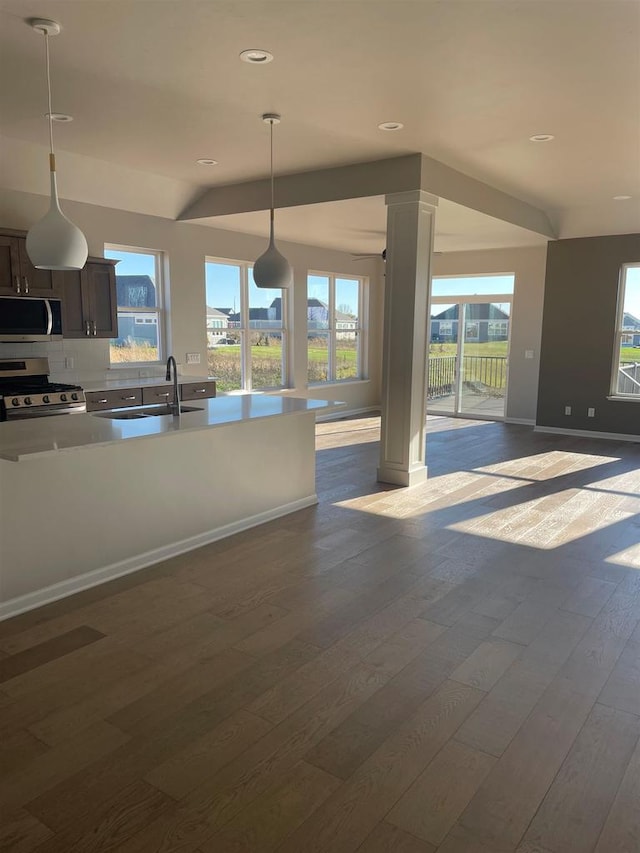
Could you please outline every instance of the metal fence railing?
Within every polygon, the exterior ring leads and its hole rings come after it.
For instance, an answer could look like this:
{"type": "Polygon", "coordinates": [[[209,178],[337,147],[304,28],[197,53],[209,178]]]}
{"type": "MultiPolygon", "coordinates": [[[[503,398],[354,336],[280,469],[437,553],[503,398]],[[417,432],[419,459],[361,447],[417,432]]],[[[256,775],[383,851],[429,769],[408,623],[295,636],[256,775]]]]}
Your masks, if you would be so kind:
{"type": "MultiPolygon", "coordinates": [[[[507,358],[500,356],[463,356],[462,364],[463,372],[463,385],[468,391],[487,394],[491,396],[504,396],[506,388],[507,368],[507,358]]],[[[428,364],[428,390],[427,395],[429,400],[440,398],[455,393],[455,386],[457,370],[457,355],[447,356],[430,356],[428,364]]]]}
{"type": "Polygon", "coordinates": [[[617,393],[628,395],[640,395],[640,363],[636,362],[624,362],[619,365],[617,393]]]}
{"type": "Polygon", "coordinates": [[[430,356],[428,362],[428,383],[427,396],[428,400],[432,400],[451,395],[455,392],[455,387],[456,367],[457,357],[455,356],[439,356],[434,357],[430,356]]]}

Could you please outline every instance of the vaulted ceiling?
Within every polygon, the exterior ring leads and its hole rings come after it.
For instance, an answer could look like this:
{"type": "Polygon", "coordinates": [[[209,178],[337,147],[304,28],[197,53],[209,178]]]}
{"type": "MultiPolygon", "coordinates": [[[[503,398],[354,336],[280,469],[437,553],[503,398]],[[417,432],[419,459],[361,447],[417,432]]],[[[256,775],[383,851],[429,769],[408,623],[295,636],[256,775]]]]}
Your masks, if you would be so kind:
{"type": "MultiPolygon", "coordinates": [[[[74,122],[55,127],[58,150],[98,161],[102,171],[111,169],[111,191],[115,196],[120,182],[129,207],[166,216],[168,211],[144,210],[144,197],[130,202],[133,173],[173,182],[182,203],[204,188],[264,177],[268,168],[268,132],[259,117],[265,110],[283,113],[276,139],[277,171],[289,173],[421,152],[546,211],[563,237],[640,230],[640,4],[634,0],[524,0],[450,0],[446,2],[391,0],[309,0],[217,3],[206,0],[0,0],[0,115],[11,153],[18,139],[26,152],[46,142],[42,39],[23,23],[29,15],[59,19],[64,31],[51,42],[55,110],[74,115],[74,122]],[[237,55],[245,48],[265,48],[276,56],[273,62],[259,67],[240,62],[237,55]],[[402,132],[378,131],[377,124],[389,120],[404,122],[402,132]],[[529,137],[542,132],[556,136],[551,143],[531,143],[529,137]],[[206,156],[220,161],[216,167],[197,166],[195,160],[206,156]],[[615,195],[630,195],[631,200],[613,201],[615,195]]],[[[350,210],[354,234],[339,247],[368,250],[373,240],[363,232],[380,230],[379,207],[360,203],[350,210]]],[[[312,214],[315,242],[335,245],[335,219],[330,204],[312,214]]],[[[488,245],[531,241],[497,224],[488,245]]],[[[450,209],[445,231],[473,230],[469,217],[450,209]]],[[[300,240],[300,216],[283,217],[281,236],[300,240]]],[[[220,224],[255,231],[251,213],[220,224]]],[[[97,190],[86,201],[107,203],[97,190]]]]}

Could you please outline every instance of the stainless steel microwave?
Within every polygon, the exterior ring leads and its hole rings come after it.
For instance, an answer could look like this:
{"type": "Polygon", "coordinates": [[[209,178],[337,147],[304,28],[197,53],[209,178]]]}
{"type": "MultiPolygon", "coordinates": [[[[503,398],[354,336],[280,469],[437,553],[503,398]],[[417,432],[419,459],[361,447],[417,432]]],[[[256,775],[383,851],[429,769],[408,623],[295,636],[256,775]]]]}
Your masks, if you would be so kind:
{"type": "Polygon", "coordinates": [[[50,341],[62,339],[62,323],[61,300],[56,298],[16,297],[2,296],[0,300],[0,342],[29,342],[50,341]]]}

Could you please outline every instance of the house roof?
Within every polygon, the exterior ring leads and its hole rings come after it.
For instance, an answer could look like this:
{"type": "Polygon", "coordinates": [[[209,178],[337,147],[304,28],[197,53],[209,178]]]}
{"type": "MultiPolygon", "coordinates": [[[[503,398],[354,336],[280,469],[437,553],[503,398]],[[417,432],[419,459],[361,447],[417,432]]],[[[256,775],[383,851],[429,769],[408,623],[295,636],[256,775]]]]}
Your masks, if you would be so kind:
{"type": "MultiPolygon", "coordinates": [[[[323,311],[328,315],[328,308],[327,304],[315,297],[309,297],[307,300],[307,308],[323,311]]],[[[355,322],[355,318],[353,316],[337,310],[335,312],[335,317],[336,321],[345,323],[350,322],[355,322]]],[[[272,302],[270,307],[275,310],[276,319],[280,319],[281,315],[281,298],[277,297],[272,302]]]]}
{"type": "Polygon", "coordinates": [[[152,307],[156,306],[156,290],[154,282],[148,275],[119,275],[116,270],[116,278],[117,300],[119,306],[140,307],[152,307]]]}
{"type": "Polygon", "coordinates": [[[206,305],[206,317],[222,317],[227,318],[229,313],[231,312],[231,309],[223,310],[206,305]]]}
{"type": "Polygon", "coordinates": [[[640,320],[629,312],[624,312],[623,317],[623,327],[629,329],[635,329],[640,330],[640,320]]]}
{"type": "MultiPolygon", "coordinates": [[[[467,305],[466,320],[486,320],[497,321],[510,319],[509,315],[503,311],[497,306],[491,303],[470,303],[467,305]]],[[[449,307],[437,314],[432,314],[431,320],[457,320],[459,316],[458,304],[449,307]]]]}

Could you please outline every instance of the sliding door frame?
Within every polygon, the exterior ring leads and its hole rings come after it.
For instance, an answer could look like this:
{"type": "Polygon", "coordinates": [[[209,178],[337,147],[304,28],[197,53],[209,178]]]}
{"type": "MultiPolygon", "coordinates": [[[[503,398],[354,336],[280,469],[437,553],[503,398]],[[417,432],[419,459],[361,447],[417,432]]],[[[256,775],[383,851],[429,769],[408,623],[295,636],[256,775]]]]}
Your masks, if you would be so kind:
{"type": "Polygon", "coordinates": [[[513,294],[478,294],[462,296],[439,296],[431,298],[431,305],[459,305],[459,308],[455,379],[454,408],[453,412],[439,412],[431,408],[432,414],[440,414],[448,416],[487,420],[504,421],[506,417],[509,387],[509,370],[513,313],[513,294]],[[497,303],[508,303],[510,307],[507,347],[504,404],[503,416],[494,416],[461,411],[462,391],[464,346],[466,327],[466,309],[468,304],[494,304],[497,303]]]}

